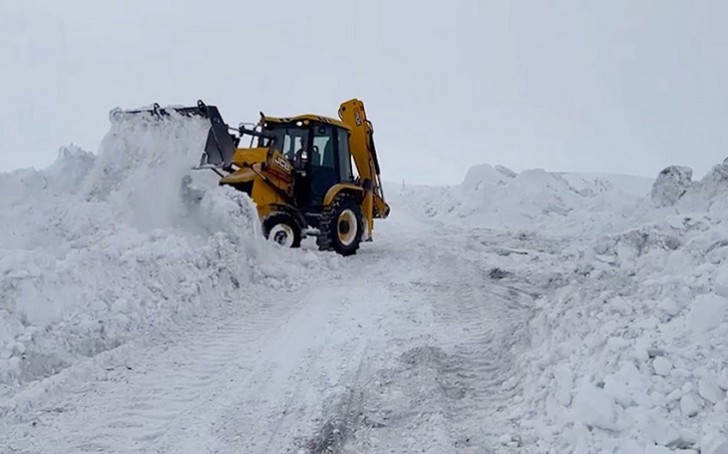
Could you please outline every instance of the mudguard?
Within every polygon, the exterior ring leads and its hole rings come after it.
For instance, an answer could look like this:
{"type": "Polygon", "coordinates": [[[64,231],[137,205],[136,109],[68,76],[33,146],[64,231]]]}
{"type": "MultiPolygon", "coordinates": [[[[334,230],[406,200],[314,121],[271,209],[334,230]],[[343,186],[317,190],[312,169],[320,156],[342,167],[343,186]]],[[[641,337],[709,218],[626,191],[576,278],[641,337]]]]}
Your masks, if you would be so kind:
{"type": "Polygon", "coordinates": [[[341,183],[333,186],[328,190],[325,196],[323,201],[323,205],[326,206],[330,205],[337,196],[341,193],[350,193],[355,196],[356,200],[360,203],[364,199],[365,193],[364,189],[360,186],[352,184],[345,183],[341,183]]]}

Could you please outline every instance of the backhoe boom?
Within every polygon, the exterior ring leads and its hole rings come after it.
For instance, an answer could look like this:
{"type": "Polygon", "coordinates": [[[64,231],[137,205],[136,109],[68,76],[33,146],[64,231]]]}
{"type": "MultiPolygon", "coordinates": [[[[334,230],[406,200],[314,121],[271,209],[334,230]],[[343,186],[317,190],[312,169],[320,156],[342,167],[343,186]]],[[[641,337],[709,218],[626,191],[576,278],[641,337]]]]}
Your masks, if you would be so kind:
{"type": "Polygon", "coordinates": [[[387,218],[390,208],[385,201],[380,176],[380,169],[373,138],[373,126],[367,118],[363,102],[357,99],[352,99],[341,103],[338,114],[341,120],[351,127],[350,151],[364,188],[367,192],[363,206],[364,210],[372,215],[368,217],[368,231],[373,230],[373,218],[387,218]]]}

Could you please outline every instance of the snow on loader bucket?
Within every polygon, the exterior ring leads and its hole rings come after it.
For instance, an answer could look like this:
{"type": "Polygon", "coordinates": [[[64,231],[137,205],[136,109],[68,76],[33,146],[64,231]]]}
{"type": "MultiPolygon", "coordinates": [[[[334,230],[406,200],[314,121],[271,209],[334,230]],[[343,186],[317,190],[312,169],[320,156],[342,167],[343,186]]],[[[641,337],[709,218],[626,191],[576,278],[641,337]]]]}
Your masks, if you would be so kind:
{"type": "Polygon", "coordinates": [[[151,109],[125,110],[118,110],[111,113],[117,119],[127,116],[138,115],[147,115],[160,120],[175,114],[188,117],[201,117],[209,120],[210,126],[204,150],[199,165],[193,169],[204,169],[229,168],[232,163],[232,158],[237,145],[237,139],[229,133],[230,128],[223,120],[217,107],[205,104],[202,100],[198,100],[197,105],[193,107],[170,107],[162,108],[156,102],[151,109]]]}

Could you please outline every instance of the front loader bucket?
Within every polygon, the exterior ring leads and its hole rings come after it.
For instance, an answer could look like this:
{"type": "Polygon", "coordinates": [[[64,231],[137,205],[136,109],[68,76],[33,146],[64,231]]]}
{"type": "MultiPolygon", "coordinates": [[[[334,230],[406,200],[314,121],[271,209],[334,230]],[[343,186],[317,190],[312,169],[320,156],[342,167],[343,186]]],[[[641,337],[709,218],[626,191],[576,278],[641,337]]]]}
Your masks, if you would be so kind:
{"type": "Polygon", "coordinates": [[[156,102],[152,109],[117,111],[111,113],[115,117],[122,117],[128,115],[149,115],[160,120],[174,112],[182,116],[207,118],[210,122],[210,127],[204,151],[198,168],[229,168],[232,162],[232,157],[237,145],[235,137],[229,133],[229,127],[223,120],[216,106],[209,106],[199,100],[196,107],[161,108],[156,102]]]}

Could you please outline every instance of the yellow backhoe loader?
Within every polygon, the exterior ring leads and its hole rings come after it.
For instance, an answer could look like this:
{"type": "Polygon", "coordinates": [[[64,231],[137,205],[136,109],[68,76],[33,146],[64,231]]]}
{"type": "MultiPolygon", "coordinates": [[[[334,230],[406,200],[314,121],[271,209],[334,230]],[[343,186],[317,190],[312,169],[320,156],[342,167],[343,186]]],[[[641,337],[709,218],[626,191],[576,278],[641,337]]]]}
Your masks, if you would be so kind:
{"type": "Polygon", "coordinates": [[[345,256],[355,254],[361,241],[371,241],[374,219],[388,217],[390,209],[384,199],[380,175],[380,169],[373,139],[373,127],[360,100],[352,99],[342,103],[338,111],[339,119],[310,114],[284,118],[271,117],[261,113],[259,122],[250,129],[242,125],[234,129],[224,122],[217,107],[199,101],[195,107],[161,108],[156,103],[151,110],[124,111],[133,114],[147,113],[161,118],[173,111],[186,116],[200,116],[210,120],[210,128],[199,167],[218,172],[220,185],[228,185],[248,194],[256,204],[265,237],[287,247],[299,247],[304,236],[315,235],[319,250],[333,250],[345,256]],[[240,146],[247,135],[250,139],[247,147],[240,146]]]}

